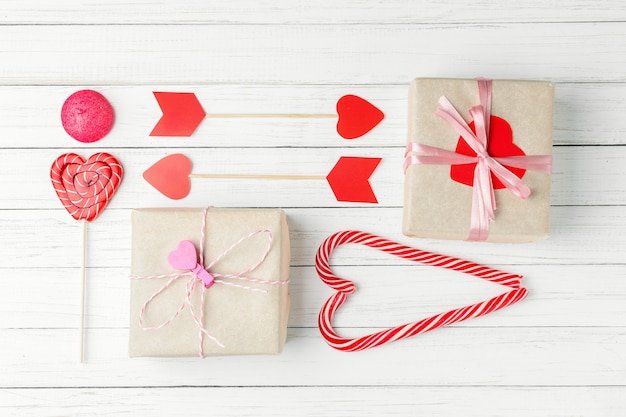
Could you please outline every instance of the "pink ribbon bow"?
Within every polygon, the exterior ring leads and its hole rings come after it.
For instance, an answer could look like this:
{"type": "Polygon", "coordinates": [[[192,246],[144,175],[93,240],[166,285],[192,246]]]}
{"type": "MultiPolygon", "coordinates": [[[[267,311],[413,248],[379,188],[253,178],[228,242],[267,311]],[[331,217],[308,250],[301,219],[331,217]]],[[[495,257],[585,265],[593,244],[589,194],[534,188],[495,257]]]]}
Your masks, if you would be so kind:
{"type": "Polygon", "coordinates": [[[198,327],[199,347],[199,356],[204,357],[203,348],[204,337],[208,338],[221,347],[225,347],[218,339],[205,329],[203,308],[206,291],[215,283],[255,292],[267,293],[266,290],[230,282],[224,279],[233,279],[251,283],[273,285],[287,285],[290,280],[264,280],[252,278],[245,275],[257,269],[266,259],[272,247],[272,233],[268,230],[260,230],[254,231],[242,237],[225,250],[206,266],[203,265],[203,259],[207,208],[203,212],[199,252],[191,241],[181,241],[176,249],[168,255],[168,263],[174,268],[184,270],[188,272],[148,276],[133,276],[129,278],[135,280],[160,279],[168,279],[165,283],[146,300],[142,306],[139,317],[140,327],[145,330],[158,330],[168,325],[188,306],[193,320],[198,327]],[[251,266],[237,273],[224,273],[209,272],[213,266],[244,242],[260,233],[268,236],[267,246],[259,259],[251,266]],[[176,311],[167,319],[158,325],[148,326],[144,325],[145,314],[151,302],[170,287],[174,282],[185,277],[189,277],[186,284],[186,293],[183,301],[176,311]],[[203,282],[199,307],[193,307],[192,296],[198,282],[203,282]]]}
{"type": "Polygon", "coordinates": [[[535,171],[551,173],[551,155],[528,155],[504,157],[493,157],[488,152],[488,146],[491,112],[492,80],[478,79],[478,87],[480,104],[471,108],[469,112],[474,121],[475,133],[446,97],[442,95],[438,102],[441,107],[435,113],[451,125],[474,151],[477,156],[470,156],[431,146],[414,143],[407,144],[404,166],[405,173],[409,166],[416,164],[443,164],[452,165],[476,163],[474,174],[472,199],[471,220],[470,232],[468,240],[473,241],[483,241],[487,239],[489,232],[489,221],[495,219],[496,202],[494,189],[491,176],[492,172],[514,195],[525,200],[532,192],[527,185],[504,165],[535,171]]]}

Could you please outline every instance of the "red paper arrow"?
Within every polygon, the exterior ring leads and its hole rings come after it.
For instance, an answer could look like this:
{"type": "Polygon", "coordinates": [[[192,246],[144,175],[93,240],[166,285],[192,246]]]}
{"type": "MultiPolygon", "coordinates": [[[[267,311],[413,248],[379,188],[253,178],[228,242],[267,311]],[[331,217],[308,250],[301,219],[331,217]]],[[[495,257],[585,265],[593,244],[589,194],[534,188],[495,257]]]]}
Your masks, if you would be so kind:
{"type": "Polygon", "coordinates": [[[341,157],[326,178],[330,186],[338,201],[353,202],[374,203],[378,202],[369,182],[370,177],[380,162],[382,158],[350,157],[341,157]]]}
{"type": "Polygon", "coordinates": [[[292,175],[226,174],[190,174],[191,164],[189,158],[182,154],[174,154],[162,158],[146,170],[143,175],[144,179],[160,192],[171,199],[182,199],[190,193],[190,178],[214,178],[247,179],[314,180],[327,180],[335,196],[338,201],[348,202],[378,203],[374,193],[368,181],[370,177],[382,158],[352,157],[341,157],[326,177],[320,176],[292,175]]]}
{"type": "Polygon", "coordinates": [[[376,107],[363,98],[353,95],[345,95],[338,100],[336,106],[337,114],[291,113],[222,113],[206,114],[194,93],[158,92],[153,92],[163,114],[149,136],[191,136],[195,130],[205,117],[214,118],[338,118],[336,129],[339,135],[345,139],[354,139],[365,135],[383,120],[384,114],[376,107]]]}
{"type": "Polygon", "coordinates": [[[191,136],[195,130],[205,117],[206,114],[194,93],[153,92],[154,95],[163,113],[163,115],[150,134],[150,136],[191,136]]]}

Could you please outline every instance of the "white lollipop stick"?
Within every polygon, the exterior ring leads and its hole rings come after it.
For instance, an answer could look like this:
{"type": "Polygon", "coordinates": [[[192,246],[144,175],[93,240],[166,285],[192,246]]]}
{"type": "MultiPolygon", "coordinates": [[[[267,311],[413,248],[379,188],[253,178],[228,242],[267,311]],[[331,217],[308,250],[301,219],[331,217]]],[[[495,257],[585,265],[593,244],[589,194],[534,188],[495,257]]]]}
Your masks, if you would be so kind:
{"type": "Polygon", "coordinates": [[[85,324],[85,304],[86,282],[86,222],[85,218],[81,221],[82,225],[82,234],[83,238],[82,243],[82,256],[81,277],[82,281],[81,300],[80,330],[80,362],[83,363],[84,361],[84,346],[85,324]]]}

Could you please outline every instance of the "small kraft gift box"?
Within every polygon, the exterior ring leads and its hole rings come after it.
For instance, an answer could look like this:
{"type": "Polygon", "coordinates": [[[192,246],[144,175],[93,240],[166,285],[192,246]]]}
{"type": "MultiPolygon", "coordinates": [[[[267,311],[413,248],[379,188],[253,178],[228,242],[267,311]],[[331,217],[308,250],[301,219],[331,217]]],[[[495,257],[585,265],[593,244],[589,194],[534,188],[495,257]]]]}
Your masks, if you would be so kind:
{"type": "Polygon", "coordinates": [[[550,192],[554,87],[551,82],[506,80],[418,78],[410,86],[408,142],[405,157],[405,192],[403,218],[403,233],[413,237],[519,243],[545,239],[549,233],[550,192]]]}
{"type": "Polygon", "coordinates": [[[261,354],[279,354],[285,343],[290,300],[288,292],[290,253],[287,219],[284,211],[275,209],[182,209],[165,208],[161,209],[138,209],[132,211],[132,246],[129,345],[129,357],[168,357],[261,354]]]}

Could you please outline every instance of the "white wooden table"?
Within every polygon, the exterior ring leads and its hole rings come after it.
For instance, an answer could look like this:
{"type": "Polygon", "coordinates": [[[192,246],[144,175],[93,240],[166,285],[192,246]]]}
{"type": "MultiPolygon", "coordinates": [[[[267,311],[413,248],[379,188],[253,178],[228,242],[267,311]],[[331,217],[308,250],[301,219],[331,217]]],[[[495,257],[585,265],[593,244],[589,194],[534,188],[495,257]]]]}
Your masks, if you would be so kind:
{"type": "MultiPolygon", "coordinates": [[[[626,412],[626,8],[620,0],[483,2],[429,1],[203,1],[49,2],[40,0],[0,1],[0,416],[306,415],[621,416],[626,412]],[[554,163],[550,239],[533,244],[503,245],[404,238],[400,232],[403,179],[401,164],[406,132],[408,82],[416,76],[545,79],[555,82],[554,163]],[[281,207],[288,212],[292,245],[292,297],[288,341],[282,355],[176,359],[131,359],[127,358],[131,209],[139,207],[206,207],[281,207]],[[321,304],[332,292],[320,282],[313,267],[315,250],[327,235],[346,228],[361,229],[425,249],[453,255],[525,275],[529,298],[505,310],[391,345],[358,353],[341,353],[325,345],[315,323],[321,304]],[[101,149],[115,154],[125,166],[125,180],[107,210],[88,227],[86,363],[79,363],[81,228],[60,205],[47,174],[54,158],[70,150],[87,156],[101,149]],[[192,157],[196,171],[324,175],[341,155],[384,158],[371,180],[380,204],[337,203],[325,182],[230,180],[194,180],[190,196],[180,201],[167,200],[141,178],[142,171],[163,156],[179,151],[192,157]],[[345,141],[336,134],[333,120],[206,120],[191,138],[156,138],[147,136],[161,114],[152,94],[154,90],[196,92],[207,112],[333,112],[336,99],[345,94],[360,94],[380,107],[387,117],[374,131],[358,140],[345,141]],[[83,145],[70,138],[61,127],[59,112],[64,99],[81,88],[94,88],[110,99],[117,116],[112,133],[95,144],[83,145]]],[[[493,296],[499,288],[447,272],[408,264],[367,249],[344,248],[333,258],[338,272],[357,280],[359,291],[335,322],[343,334],[355,336],[493,296]]]]}

